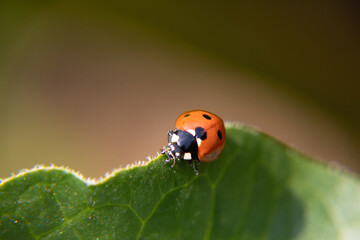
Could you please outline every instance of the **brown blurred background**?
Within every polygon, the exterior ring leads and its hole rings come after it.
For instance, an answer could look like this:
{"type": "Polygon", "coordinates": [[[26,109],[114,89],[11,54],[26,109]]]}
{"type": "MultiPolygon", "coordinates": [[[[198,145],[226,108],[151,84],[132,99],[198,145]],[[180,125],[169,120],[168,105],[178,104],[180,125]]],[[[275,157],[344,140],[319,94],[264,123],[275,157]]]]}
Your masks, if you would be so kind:
{"type": "Polygon", "coordinates": [[[49,164],[64,165],[81,172],[87,177],[99,177],[113,169],[154,155],[166,142],[167,131],[173,129],[176,117],[185,110],[205,109],[220,115],[226,120],[233,120],[252,125],[309,155],[324,161],[336,162],[354,171],[360,171],[360,110],[359,78],[360,8],[356,1],[316,1],[274,1],[270,3],[230,1],[225,2],[187,1],[166,3],[159,1],[142,1],[122,3],[114,1],[12,1],[1,1],[0,9],[0,178],[5,178],[23,168],[30,168],[36,164],[49,164]]]}

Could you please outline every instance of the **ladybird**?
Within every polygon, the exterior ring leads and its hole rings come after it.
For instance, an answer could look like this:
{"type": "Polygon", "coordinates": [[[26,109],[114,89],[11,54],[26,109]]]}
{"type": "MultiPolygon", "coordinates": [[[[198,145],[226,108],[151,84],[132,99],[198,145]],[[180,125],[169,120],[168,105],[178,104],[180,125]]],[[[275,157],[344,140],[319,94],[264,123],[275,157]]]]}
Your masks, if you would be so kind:
{"type": "Polygon", "coordinates": [[[161,153],[167,155],[167,162],[173,161],[172,168],[175,164],[176,160],[185,160],[194,170],[197,176],[198,172],[196,165],[200,162],[210,162],[216,159],[224,148],[226,137],[224,124],[222,119],[216,115],[207,111],[201,110],[196,110],[190,111],[181,114],[177,119],[175,124],[177,129],[168,132],[168,145],[164,147],[161,153]]]}

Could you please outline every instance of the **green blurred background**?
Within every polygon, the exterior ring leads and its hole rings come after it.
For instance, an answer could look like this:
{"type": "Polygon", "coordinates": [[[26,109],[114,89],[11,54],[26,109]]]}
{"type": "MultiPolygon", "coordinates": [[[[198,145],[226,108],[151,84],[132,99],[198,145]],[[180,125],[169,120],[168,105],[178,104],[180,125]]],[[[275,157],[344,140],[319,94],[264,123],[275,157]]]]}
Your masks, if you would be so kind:
{"type": "Polygon", "coordinates": [[[360,115],[359,66],[360,47],[360,6],[357,1],[316,1],[274,1],[265,3],[258,1],[179,1],[175,2],[149,1],[126,2],[110,1],[0,1],[0,178],[5,178],[23,168],[30,168],[36,164],[49,164],[64,165],[81,172],[87,177],[99,177],[114,168],[145,159],[149,155],[153,156],[166,142],[167,131],[174,128],[174,121],[181,112],[193,109],[207,109],[227,119],[255,126],[282,141],[319,160],[338,163],[353,171],[360,171],[360,115]]]}

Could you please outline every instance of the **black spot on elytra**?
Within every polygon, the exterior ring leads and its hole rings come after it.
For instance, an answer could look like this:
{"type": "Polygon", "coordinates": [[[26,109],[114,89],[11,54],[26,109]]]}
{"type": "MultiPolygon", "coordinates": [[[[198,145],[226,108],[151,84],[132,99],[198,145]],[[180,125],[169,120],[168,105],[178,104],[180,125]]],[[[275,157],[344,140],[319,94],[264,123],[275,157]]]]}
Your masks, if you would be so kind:
{"type": "Polygon", "coordinates": [[[184,117],[186,117],[190,116],[190,114],[185,114],[184,117]]]}
{"type": "Polygon", "coordinates": [[[209,115],[205,114],[203,114],[203,117],[209,120],[211,120],[211,117],[209,115]]]}
{"type": "Polygon", "coordinates": [[[196,127],[198,128],[195,128],[195,137],[202,139],[200,140],[205,140],[207,137],[207,132],[203,129],[205,128],[200,127],[196,127]]]}
{"type": "Polygon", "coordinates": [[[220,130],[218,130],[217,133],[219,140],[223,139],[222,138],[222,134],[220,130]]]}

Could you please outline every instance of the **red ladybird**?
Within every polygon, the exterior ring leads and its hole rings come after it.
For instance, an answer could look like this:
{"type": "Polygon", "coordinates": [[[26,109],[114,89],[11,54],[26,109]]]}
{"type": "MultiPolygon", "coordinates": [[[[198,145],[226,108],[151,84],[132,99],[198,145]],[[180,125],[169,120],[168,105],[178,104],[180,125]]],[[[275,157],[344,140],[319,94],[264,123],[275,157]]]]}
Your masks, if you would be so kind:
{"type": "Polygon", "coordinates": [[[193,166],[195,172],[198,174],[196,166],[200,161],[205,162],[209,162],[215,160],[221,152],[225,144],[226,136],[223,120],[215,114],[201,110],[194,110],[181,114],[176,121],[176,130],[168,132],[168,146],[163,148],[162,153],[168,156],[167,162],[173,160],[173,166],[175,165],[175,161],[181,159],[185,160],[188,164],[193,166]]]}

